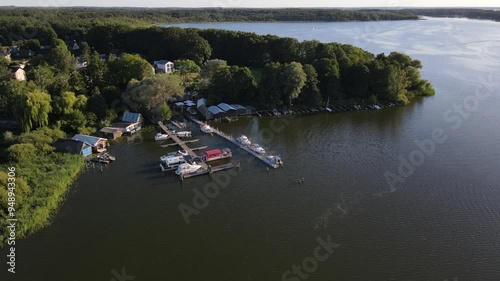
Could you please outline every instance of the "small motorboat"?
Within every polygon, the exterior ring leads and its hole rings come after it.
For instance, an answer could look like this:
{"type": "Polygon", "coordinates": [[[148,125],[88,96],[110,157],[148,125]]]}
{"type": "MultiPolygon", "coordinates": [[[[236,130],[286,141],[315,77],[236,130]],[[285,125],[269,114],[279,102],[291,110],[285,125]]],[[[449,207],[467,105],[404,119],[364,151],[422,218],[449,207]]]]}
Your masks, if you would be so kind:
{"type": "Polygon", "coordinates": [[[116,160],[116,157],[113,156],[108,153],[104,153],[100,155],[106,160],[111,161],[111,162],[116,160]]]}
{"type": "Polygon", "coordinates": [[[185,150],[179,150],[178,149],[177,154],[183,156],[188,156],[189,155],[187,151],[185,150]]]}
{"type": "Polygon", "coordinates": [[[250,149],[255,152],[259,154],[263,154],[267,153],[265,151],[260,145],[256,144],[252,144],[251,146],[250,144],[250,149]]]}
{"type": "Polygon", "coordinates": [[[267,156],[267,160],[268,158],[273,164],[278,165],[283,165],[283,162],[279,156],[272,155],[268,155],[270,156],[267,156]]]}
{"type": "Polygon", "coordinates": [[[154,138],[156,142],[157,141],[161,141],[169,139],[169,135],[167,134],[157,133],[154,138]]]}
{"type": "Polygon", "coordinates": [[[172,152],[167,154],[160,157],[160,161],[167,161],[165,160],[170,159],[175,157],[184,156],[180,154],[179,151],[175,151],[177,152],[172,152]]]}
{"type": "Polygon", "coordinates": [[[192,136],[192,132],[190,131],[180,131],[182,132],[178,132],[176,133],[177,137],[182,138],[190,138],[192,136]]]}
{"type": "Polygon", "coordinates": [[[195,172],[201,168],[202,166],[197,164],[195,162],[192,164],[186,163],[180,164],[175,172],[178,176],[182,175],[195,172]]]}
{"type": "Polygon", "coordinates": [[[200,130],[205,133],[210,134],[211,134],[215,131],[207,124],[201,124],[200,126],[200,130]]]}
{"type": "Polygon", "coordinates": [[[251,146],[251,143],[247,136],[243,135],[242,135],[236,139],[237,141],[243,145],[249,146],[250,144],[251,146]]]}

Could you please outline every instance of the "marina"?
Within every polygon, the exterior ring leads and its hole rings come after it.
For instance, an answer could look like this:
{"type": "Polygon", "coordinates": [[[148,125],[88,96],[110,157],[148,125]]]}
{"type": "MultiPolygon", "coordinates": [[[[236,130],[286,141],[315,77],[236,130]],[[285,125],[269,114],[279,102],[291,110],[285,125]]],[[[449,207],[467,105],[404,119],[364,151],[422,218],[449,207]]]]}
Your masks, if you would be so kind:
{"type": "MultiPolygon", "coordinates": [[[[261,154],[253,150],[248,146],[243,144],[232,137],[217,129],[212,128],[212,132],[221,137],[234,144],[247,152],[271,167],[276,169],[277,168],[283,167],[283,163],[280,157],[278,156],[261,154]]],[[[201,126],[206,124],[192,117],[191,120],[201,126]]]]}
{"type": "MultiPolygon", "coordinates": [[[[183,154],[188,154],[182,157],[188,161],[178,161],[176,166],[172,167],[167,166],[164,170],[163,167],[163,163],[160,165],[163,171],[167,171],[177,169],[181,165],[186,163],[200,166],[196,171],[190,172],[185,173],[181,171],[175,173],[179,176],[180,180],[187,178],[208,174],[233,168],[235,166],[231,163],[225,164],[212,167],[213,166],[208,165],[202,161],[195,162],[195,159],[201,159],[194,151],[192,148],[188,147],[186,143],[191,143],[199,140],[183,141],[175,134],[171,131],[160,121],[158,124],[163,131],[175,142],[168,146],[176,145],[180,146],[183,150],[183,154]]],[[[194,148],[198,150],[206,148],[206,146],[202,147],[194,148]]]]}

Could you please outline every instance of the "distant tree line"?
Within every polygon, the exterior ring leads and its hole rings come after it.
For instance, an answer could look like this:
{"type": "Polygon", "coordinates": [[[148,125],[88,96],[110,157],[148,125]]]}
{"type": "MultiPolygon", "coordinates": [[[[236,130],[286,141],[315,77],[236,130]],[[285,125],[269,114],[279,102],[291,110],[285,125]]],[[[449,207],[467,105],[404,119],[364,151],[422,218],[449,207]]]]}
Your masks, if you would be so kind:
{"type": "Polygon", "coordinates": [[[406,10],[416,15],[420,15],[432,17],[458,17],[474,19],[492,20],[496,21],[500,21],[500,10],[498,9],[494,10],[490,9],[466,9],[460,8],[462,9],[454,8],[455,9],[449,8],[441,8],[437,9],[412,9],[406,10]]]}

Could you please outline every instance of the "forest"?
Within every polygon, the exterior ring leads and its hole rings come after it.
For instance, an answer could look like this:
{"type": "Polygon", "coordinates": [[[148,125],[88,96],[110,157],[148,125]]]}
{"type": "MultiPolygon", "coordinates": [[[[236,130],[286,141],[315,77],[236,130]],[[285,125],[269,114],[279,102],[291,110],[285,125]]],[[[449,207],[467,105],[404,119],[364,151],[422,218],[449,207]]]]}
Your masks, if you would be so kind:
{"type": "MultiPolygon", "coordinates": [[[[15,166],[20,171],[18,179],[18,213],[26,219],[19,235],[23,236],[45,225],[63,198],[68,187],[84,166],[82,158],[77,155],[56,153],[50,144],[60,137],[71,136],[76,133],[93,134],[103,127],[108,126],[127,110],[140,112],[151,122],[168,119],[172,114],[169,104],[183,96],[185,92],[194,92],[212,102],[242,103],[264,109],[279,108],[289,110],[298,107],[322,107],[328,99],[331,103],[348,101],[371,103],[390,101],[407,104],[416,96],[434,95],[434,90],[430,83],[420,77],[421,62],[401,53],[372,54],[354,46],[316,41],[302,41],[270,35],[210,29],[206,30],[156,26],[151,23],[172,17],[171,22],[198,21],[211,15],[212,11],[190,10],[177,10],[49,9],[3,9],[0,14],[0,33],[2,52],[29,51],[27,57],[0,58],[0,114],[2,119],[15,119],[21,127],[13,132],[4,131],[1,140],[2,151],[0,157],[2,172],[9,166],[15,166]],[[174,61],[176,71],[172,74],[155,73],[152,63],[161,59],[174,61]],[[27,80],[12,79],[12,67],[17,69],[22,64],[27,80]]],[[[246,10],[234,14],[223,12],[221,20],[256,20],[257,16],[272,20],[296,19],[300,15],[323,15],[326,20],[369,20],[377,15],[376,19],[409,15],[399,12],[324,10],[286,10],[274,11],[246,10]]],[[[6,175],[0,171],[0,201],[7,202],[6,175]]],[[[6,216],[6,204],[0,206],[1,215],[6,216]]]]}
{"type": "Polygon", "coordinates": [[[459,9],[442,8],[438,9],[410,9],[406,11],[419,15],[433,17],[451,17],[488,20],[500,21],[500,10],[496,9],[497,10],[487,9],[459,9]]]}

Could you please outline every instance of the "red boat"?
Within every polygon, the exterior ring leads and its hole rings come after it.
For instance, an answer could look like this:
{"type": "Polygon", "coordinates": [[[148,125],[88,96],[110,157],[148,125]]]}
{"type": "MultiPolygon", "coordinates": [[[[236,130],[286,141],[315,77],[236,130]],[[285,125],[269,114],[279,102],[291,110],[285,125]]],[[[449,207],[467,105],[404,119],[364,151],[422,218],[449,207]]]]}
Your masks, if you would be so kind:
{"type": "Polygon", "coordinates": [[[232,153],[230,149],[228,148],[224,148],[222,149],[216,149],[207,151],[202,154],[203,160],[206,162],[223,159],[232,157],[232,153]]]}

